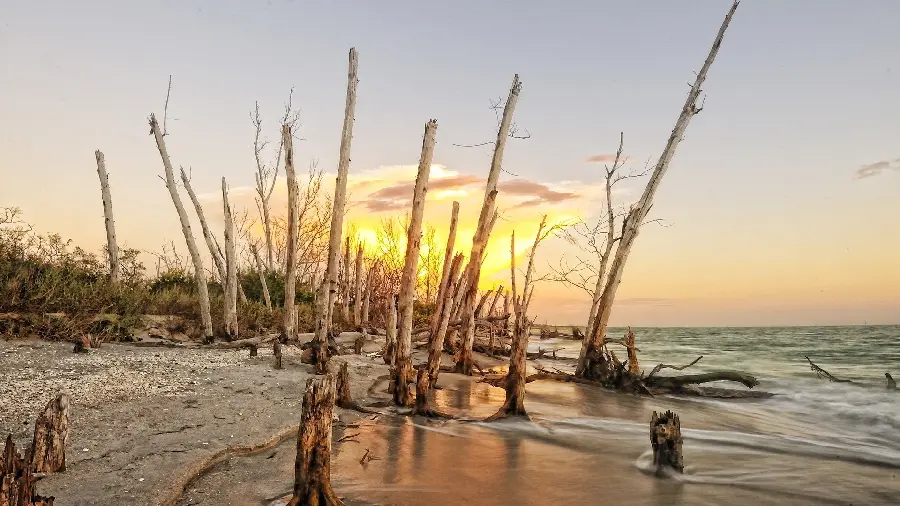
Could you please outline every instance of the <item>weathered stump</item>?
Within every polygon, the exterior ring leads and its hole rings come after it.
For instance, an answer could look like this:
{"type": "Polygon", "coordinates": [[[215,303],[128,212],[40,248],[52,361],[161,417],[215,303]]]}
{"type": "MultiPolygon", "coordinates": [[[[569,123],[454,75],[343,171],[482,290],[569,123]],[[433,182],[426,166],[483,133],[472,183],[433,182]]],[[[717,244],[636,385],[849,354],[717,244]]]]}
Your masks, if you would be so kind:
{"type": "Polygon", "coordinates": [[[255,344],[251,344],[248,346],[250,351],[249,354],[250,358],[259,356],[258,355],[258,346],[255,344]]]}
{"type": "Polygon", "coordinates": [[[362,354],[362,350],[366,340],[368,336],[364,327],[360,333],[360,334],[354,341],[354,353],[358,355],[362,354]]]}
{"type": "Polygon", "coordinates": [[[334,375],[328,375],[308,379],[303,401],[301,420],[298,432],[297,454],[295,464],[295,478],[292,497],[287,506],[315,505],[322,506],[343,504],[332,489],[330,478],[330,455],[332,440],[332,423],[333,409],[336,398],[334,375]]]}
{"type": "Polygon", "coordinates": [[[342,408],[351,409],[355,406],[351,397],[349,385],[349,375],[347,362],[342,362],[337,377],[337,384],[336,405],[342,408]]]}
{"type": "Polygon", "coordinates": [[[32,456],[31,467],[35,472],[48,473],[65,471],[65,450],[68,437],[69,399],[66,394],[62,393],[48,403],[44,411],[38,418],[35,424],[35,428],[31,451],[32,456]]]}
{"type": "Polygon", "coordinates": [[[650,422],[650,435],[653,458],[657,476],[664,474],[666,468],[670,468],[679,473],[683,473],[682,437],[680,430],[680,421],[678,415],[670,411],[660,414],[654,411],[650,422]]]}
{"type": "Polygon", "coordinates": [[[886,372],[885,374],[886,380],[886,388],[890,390],[892,390],[896,389],[896,382],[891,375],[891,374],[886,372]]]}
{"type": "Polygon", "coordinates": [[[274,369],[282,369],[282,346],[279,340],[275,340],[273,344],[273,351],[275,360],[274,369]]]}
{"type": "Polygon", "coordinates": [[[6,441],[3,453],[0,457],[0,506],[53,506],[54,497],[42,497],[35,494],[35,484],[36,480],[32,467],[27,463],[32,460],[31,455],[27,454],[24,459],[20,457],[13,442],[10,434],[6,441]]]}

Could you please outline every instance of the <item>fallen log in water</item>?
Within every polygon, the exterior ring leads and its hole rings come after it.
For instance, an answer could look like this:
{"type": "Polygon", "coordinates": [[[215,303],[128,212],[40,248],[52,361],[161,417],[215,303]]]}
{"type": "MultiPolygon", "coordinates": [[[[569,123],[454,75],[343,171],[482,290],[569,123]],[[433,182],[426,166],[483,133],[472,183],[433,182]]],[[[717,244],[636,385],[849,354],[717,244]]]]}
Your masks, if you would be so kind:
{"type": "Polygon", "coordinates": [[[852,383],[852,380],[840,379],[834,376],[824,369],[812,362],[808,356],[805,356],[810,365],[811,370],[813,370],[819,379],[826,378],[831,382],[846,383],[852,383]]]}
{"type": "Polygon", "coordinates": [[[683,467],[682,440],[679,417],[671,411],[660,414],[654,411],[651,418],[650,427],[650,439],[653,456],[653,462],[656,467],[656,476],[662,476],[670,469],[678,473],[683,473],[683,467]]]}

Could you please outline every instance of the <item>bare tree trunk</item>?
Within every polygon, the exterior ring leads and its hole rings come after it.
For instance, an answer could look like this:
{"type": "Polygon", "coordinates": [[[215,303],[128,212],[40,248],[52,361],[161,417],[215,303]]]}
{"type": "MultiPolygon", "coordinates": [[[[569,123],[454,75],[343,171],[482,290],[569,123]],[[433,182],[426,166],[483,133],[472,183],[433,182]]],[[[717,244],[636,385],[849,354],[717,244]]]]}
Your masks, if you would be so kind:
{"type": "Polygon", "coordinates": [[[224,291],[224,318],[225,332],[230,340],[237,338],[239,334],[237,311],[237,271],[234,238],[234,225],[226,180],[223,176],[222,185],[223,206],[225,227],[224,235],[225,239],[225,247],[226,275],[223,281],[224,291]]]}
{"type": "Polygon", "coordinates": [[[271,299],[267,284],[266,274],[266,270],[262,262],[256,245],[251,243],[250,247],[256,264],[262,292],[267,309],[271,310],[272,306],[271,299]]]}
{"type": "Polygon", "coordinates": [[[515,232],[511,237],[511,288],[515,315],[513,327],[509,370],[506,379],[506,399],[504,404],[497,413],[489,419],[496,419],[511,415],[520,416],[527,416],[524,404],[527,363],[526,363],[528,340],[530,329],[527,313],[533,291],[532,282],[535,254],[537,247],[544,237],[544,228],[546,224],[546,214],[540,223],[536,237],[530,253],[521,295],[517,294],[515,263],[515,232]]]}
{"type": "Polygon", "coordinates": [[[385,347],[383,357],[385,364],[390,365],[395,363],[396,348],[397,340],[398,298],[396,294],[389,299],[385,347]]]}
{"type": "Polygon", "coordinates": [[[394,366],[395,381],[394,400],[397,405],[406,406],[412,403],[409,385],[412,381],[411,342],[415,289],[422,231],[422,223],[426,193],[434,151],[437,121],[433,119],[426,123],[417,176],[413,196],[410,220],[408,227],[405,261],[401,277],[399,300],[399,314],[400,322],[397,343],[396,362],[394,366]]]}
{"type": "Polygon", "coordinates": [[[189,219],[179,196],[173,170],[162,133],[155,117],[152,113],[149,119],[151,130],[154,136],[164,166],[166,177],[166,184],[179,217],[182,229],[194,268],[200,306],[201,317],[205,342],[209,343],[213,342],[213,331],[207,282],[206,275],[201,257],[191,230],[189,219]]]}
{"type": "MultiPolygon", "coordinates": [[[[444,340],[450,320],[450,309],[452,306],[454,290],[455,286],[446,286],[443,292],[445,294],[444,301],[439,305],[445,308],[441,315],[437,329],[431,333],[429,344],[429,352],[427,365],[430,387],[436,385],[440,369],[440,365],[443,348],[444,340]]],[[[452,280],[452,284],[456,285],[459,273],[464,258],[461,252],[453,258],[447,278],[452,280]]]]}
{"type": "Polygon", "coordinates": [[[373,264],[368,270],[365,281],[364,298],[362,309],[362,325],[369,325],[369,319],[370,301],[373,289],[372,284],[373,280],[373,276],[375,269],[373,264]]]}
{"type": "Polygon", "coordinates": [[[44,473],[51,473],[65,471],[65,452],[68,439],[69,409],[69,398],[65,393],[61,393],[47,404],[44,411],[36,420],[31,452],[31,467],[35,472],[44,473]]]}
{"type": "Polygon", "coordinates": [[[335,381],[334,375],[308,379],[302,405],[301,423],[298,432],[297,454],[295,464],[295,477],[293,495],[287,506],[302,506],[309,505],[326,506],[343,504],[332,488],[330,480],[330,470],[333,408],[336,400],[335,381]]]}
{"type": "MultiPolygon", "coordinates": [[[[517,73],[514,78],[504,110],[497,136],[494,152],[485,190],[484,200],[473,241],[469,264],[466,271],[469,278],[463,304],[463,314],[474,313],[482,263],[485,249],[488,241],[493,222],[496,218],[496,210],[497,186],[501,169],[504,150],[511,126],[513,113],[522,87],[517,73]]],[[[465,324],[462,330],[463,335],[467,337],[457,356],[456,372],[468,375],[472,375],[472,347],[473,341],[469,341],[468,336],[474,337],[474,329],[471,333],[465,324]]],[[[468,322],[468,317],[463,319],[468,322]]]]}
{"type": "Polygon", "coordinates": [[[353,317],[355,326],[359,327],[363,324],[362,319],[363,293],[363,281],[362,277],[363,273],[363,249],[361,243],[358,247],[355,262],[354,291],[354,300],[353,317]]]}
{"type": "Polygon", "coordinates": [[[487,316],[493,316],[495,311],[496,306],[500,296],[503,291],[503,287],[504,286],[500,285],[497,290],[496,290],[490,306],[487,313],[487,316]]]}
{"type": "Polygon", "coordinates": [[[477,318],[481,317],[484,305],[489,297],[490,297],[494,290],[492,289],[483,293],[479,299],[474,312],[474,316],[477,318]]]}
{"type": "Polygon", "coordinates": [[[455,241],[458,223],[459,211],[459,201],[454,201],[452,205],[451,219],[448,237],[445,249],[441,278],[435,303],[434,312],[432,316],[431,327],[431,333],[433,337],[436,334],[446,308],[445,304],[446,294],[449,284],[456,279],[451,279],[450,273],[451,263],[454,258],[455,241]]]}
{"type": "Polygon", "coordinates": [[[603,359],[601,351],[617,290],[622,278],[626,262],[639,231],[640,226],[649,212],[655,194],[679,143],[683,137],[689,122],[703,108],[696,106],[702,85],[721,45],[726,30],[739,3],[735,1],[722,23],[708,55],[692,87],[674,128],[645,188],[641,197],[625,217],[622,234],[602,293],[596,317],[584,340],[576,370],[576,376],[590,378],[596,377],[594,365],[601,366],[603,359]]]}
{"type": "Polygon", "coordinates": [[[274,271],[274,247],[272,237],[272,233],[270,211],[268,201],[262,203],[264,226],[264,232],[266,244],[267,260],[267,267],[269,271],[274,271]]]}
{"type": "MultiPolygon", "coordinates": [[[[346,202],[347,182],[350,159],[350,153],[356,101],[358,56],[355,48],[351,48],[349,54],[348,80],[343,128],[340,147],[340,152],[329,235],[328,259],[320,294],[326,302],[330,302],[329,294],[333,292],[337,283],[338,259],[340,251],[340,241],[343,234],[343,221],[346,202]]],[[[328,359],[327,339],[331,325],[329,308],[324,315],[317,314],[312,358],[319,372],[324,373],[328,359]]]]}
{"type": "Polygon", "coordinates": [[[110,271],[110,281],[114,284],[118,284],[120,279],[121,273],[116,235],[108,176],[106,171],[104,154],[99,150],[95,150],[95,156],[97,164],[97,169],[101,185],[102,198],[105,220],[105,225],[107,237],[107,246],[110,271]]]}
{"type": "Polygon", "coordinates": [[[350,238],[348,235],[345,239],[344,257],[343,266],[343,275],[341,281],[341,316],[342,320],[345,324],[350,322],[350,288],[351,276],[350,253],[350,238]]]}
{"type": "Polygon", "coordinates": [[[190,180],[185,171],[181,167],[180,172],[181,179],[184,186],[194,207],[200,223],[203,236],[207,245],[216,268],[219,278],[224,286],[226,278],[226,271],[223,256],[208,227],[203,210],[190,183],[190,180]]]}
{"type": "Polygon", "coordinates": [[[298,205],[299,191],[295,170],[291,127],[285,123],[282,128],[285,162],[285,169],[288,191],[288,211],[286,249],[286,259],[284,289],[283,331],[281,337],[282,343],[295,337],[296,331],[294,312],[294,306],[296,298],[297,248],[299,229],[298,205]]]}

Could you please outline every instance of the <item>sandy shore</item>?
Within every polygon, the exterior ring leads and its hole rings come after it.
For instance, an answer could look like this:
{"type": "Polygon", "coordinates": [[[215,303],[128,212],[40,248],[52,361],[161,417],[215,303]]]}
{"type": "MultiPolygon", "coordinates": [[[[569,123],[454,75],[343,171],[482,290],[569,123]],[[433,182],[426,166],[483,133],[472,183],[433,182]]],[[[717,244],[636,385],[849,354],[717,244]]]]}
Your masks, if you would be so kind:
{"type": "MultiPolygon", "coordinates": [[[[259,349],[259,356],[251,359],[247,350],[209,350],[185,348],[143,347],[109,344],[85,354],[73,354],[71,344],[34,341],[0,342],[0,434],[12,433],[18,443],[29,445],[35,416],[56,392],[68,392],[72,401],[66,472],[48,476],[38,483],[39,494],[56,496],[56,506],[175,504],[185,485],[202,469],[224,456],[273,446],[295,436],[299,421],[302,395],[312,368],[299,362],[299,349],[287,345],[284,350],[284,369],[274,371],[271,349],[259,349]]],[[[362,356],[340,357],[349,362],[353,396],[362,398],[375,378],[388,372],[385,366],[362,356]]],[[[290,482],[281,485],[289,490],[290,482]]]]}

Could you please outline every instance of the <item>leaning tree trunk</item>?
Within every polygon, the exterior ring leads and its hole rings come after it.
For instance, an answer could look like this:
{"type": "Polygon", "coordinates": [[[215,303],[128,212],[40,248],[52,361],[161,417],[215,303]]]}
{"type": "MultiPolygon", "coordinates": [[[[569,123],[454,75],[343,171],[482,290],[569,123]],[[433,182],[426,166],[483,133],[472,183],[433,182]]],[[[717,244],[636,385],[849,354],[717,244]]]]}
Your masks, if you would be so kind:
{"type": "Polygon", "coordinates": [[[218,274],[223,286],[225,285],[227,276],[224,258],[220,251],[212,234],[209,229],[202,207],[190,183],[190,179],[183,168],[180,168],[180,175],[184,188],[185,188],[197,214],[203,236],[215,265],[218,274]]]}
{"type": "Polygon", "coordinates": [[[100,150],[96,150],[95,155],[97,166],[97,170],[101,185],[101,189],[105,220],[105,225],[107,237],[107,246],[110,271],[110,281],[114,284],[118,284],[120,279],[121,273],[116,235],[108,176],[105,166],[105,156],[100,150]]]}
{"type": "MultiPolygon", "coordinates": [[[[497,194],[497,186],[501,169],[503,155],[507,139],[509,135],[513,114],[521,88],[518,73],[514,78],[504,110],[497,136],[493,156],[485,190],[484,200],[473,241],[467,273],[468,281],[463,303],[463,315],[474,311],[480,276],[481,264],[490,233],[488,229],[495,213],[495,206],[497,194]]],[[[463,346],[459,351],[456,366],[456,371],[463,374],[471,375],[473,366],[472,347],[473,342],[466,339],[463,346]]],[[[474,335],[474,329],[470,333],[466,323],[461,331],[463,336],[474,335]]],[[[463,319],[468,322],[468,317],[463,319]]]]}
{"type": "Polygon", "coordinates": [[[386,365],[391,365],[397,362],[395,359],[397,344],[397,330],[398,308],[398,296],[394,295],[390,297],[387,309],[388,313],[386,325],[386,337],[383,358],[386,365]]]}
{"type": "Polygon", "coordinates": [[[594,379],[606,369],[601,349],[618,287],[621,282],[625,264],[639,232],[639,228],[649,212],[653,198],[690,121],[703,108],[696,105],[701,91],[701,87],[722,43],[725,32],[739,3],[735,1],[722,23],[708,55],[701,69],[698,73],[674,128],[645,188],[641,197],[625,217],[621,237],[600,299],[599,306],[593,326],[585,336],[576,370],[576,376],[594,379]]]}
{"type": "MultiPolygon", "coordinates": [[[[328,258],[323,282],[320,286],[319,296],[330,304],[330,294],[336,289],[341,238],[343,234],[343,222],[347,196],[347,184],[356,100],[358,56],[355,48],[351,48],[349,54],[348,80],[345,109],[345,114],[340,147],[339,160],[329,234],[328,258]]],[[[313,361],[319,373],[325,373],[328,357],[327,340],[331,324],[329,307],[324,314],[317,313],[313,347],[313,361]]],[[[317,305],[317,309],[323,306],[317,305]]]]}
{"type": "Polygon", "coordinates": [[[436,334],[445,310],[450,311],[445,305],[446,294],[451,278],[450,271],[451,263],[454,258],[453,254],[455,246],[455,241],[458,223],[459,211],[459,201],[454,201],[452,205],[451,219],[448,237],[445,249],[441,278],[435,302],[435,306],[430,328],[432,337],[436,334]]]}
{"type": "Polygon", "coordinates": [[[309,505],[326,506],[343,504],[332,488],[330,477],[333,408],[336,400],[335,379],[333,375],[329,374],[322,377],[308,379],[302,405],[301,423],[298,432],[297,453],[295,463],[295,474],[293,494],[288,506],[302,506],[309,505]]]}
{"type": "Polygon", "coordinates": [[[31,457],[30,467],[36,472],[43,473],[51,473],[65,471],[65,452],[68,439],[69,411],[69,397],[64,393],[60,393],[47,404],[43,412],[35,422],[35,429],[30,453],[31,457]]]}
{"type": "Polygon", "coordinates": [[[446,335],[451,314],[450,309],[452,307],[454,290],[463,259],[463,255],[460,253],[453,258],[451,266],[448,273],[448,279],[453,280],[451,286],[445,286],[443,292],[445,296],[443,301],[439,302],[439,306],[446,308],[442,313],[437,329],[431,333],[429,344],[429,352],[427,365],[429,385],[432,388],[436,385],[439,373],[445,335],[446,335]]]}
{"type": "Polygon", "coordinates": [[[225,245],[226,275],[224,281],[225,294],[224,301],[224,314],[225,332],[230,340],[236,339],[239,333],[237,311],[237,271],[234,238],[234,225],[231,207],[229,200],[226,179],[222,177],[222,189],[225,229],[224,233],[225,245]]]}
{"type": "Polygon", "coordinates": [[[166,147],[164,138],[154,114],[151,114],[149,119],[151,131],[154,136],[164,166],[166,177],[166,184],[179,217],[182,229],[194,268],[200,306],[201,317],[205,342],[209,343],[213,342],[213,329],[210,308],[210,303],[206,275],[201,257],[191,230],[190,221],[179,196],[172,166],[166,147]]]}
{"type": "Polygon", "coordinates": [[[292,134],[290,125],[284,124],[282,128],[283,147],[285,156],[285,169],[288,191],[288,210],[286,250],[286,268],[284,286],[283,328],[281,338],[283,342],[295,337],[296,332],[294,314],[294,307],[296,296],[297,257],[297,248],[299,229],[298,205],[299,191],[294,164],[294,156],[292,144],[292,134]]]}
{"type": "Polygon", "coordinates": [[[358,247],[355,261],[354,284],[354,298],[353,317],[354,325],[359,328],[362,325],[363,287],[363,282],[362,278],[363,272],[363,252],[362,243],[358,247]]]}
{"type": "Polygon", "coordinates": [[[255,261],[260,282],[262,295],[263,295],[265,304],[270,311],[272,307],[271,299],[267,284],[266,274],[266,270],[259,255],[258,249],[255,244],[251,243],[250,245],[251,251],[255,261]]]}
{"type": "Polygon", "coordinates": [[[417,176],[414,189],[410,221],[408,227],[405,261],[401,277],[399,300],[399,330],[397,342],[396,362],[394,366],[394,402],[402,406],[410,405],[412,400],[409,385],[412,381],[411,343],[415,289],[422,231],[422,223],[427,186],[433,157],[437,126],[437,121],[433,119],[426,123],[417,176]]]}

